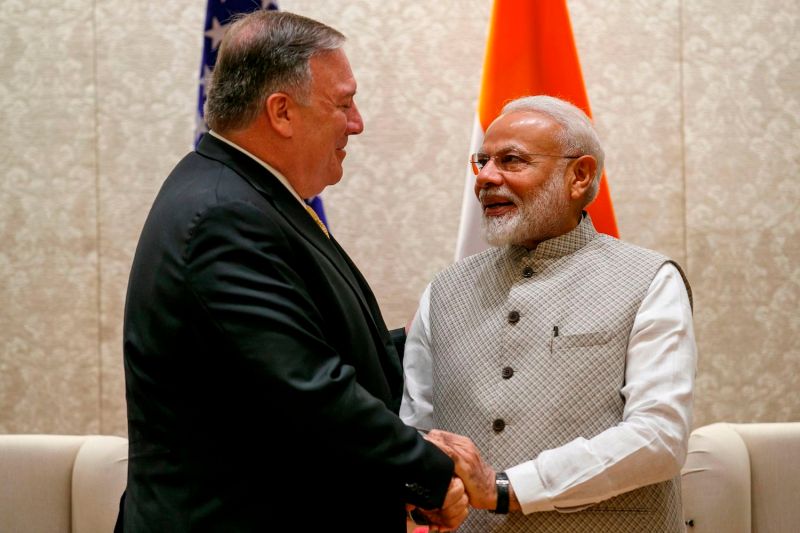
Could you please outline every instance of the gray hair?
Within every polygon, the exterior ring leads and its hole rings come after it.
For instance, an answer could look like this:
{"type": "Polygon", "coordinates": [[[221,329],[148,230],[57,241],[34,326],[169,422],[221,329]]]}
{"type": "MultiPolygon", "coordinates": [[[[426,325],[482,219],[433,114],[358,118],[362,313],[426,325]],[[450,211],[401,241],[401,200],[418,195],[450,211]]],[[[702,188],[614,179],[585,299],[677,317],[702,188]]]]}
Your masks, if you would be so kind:
{"type": "Polygon", "coordinates": [[[597,160],[597,168],[594,178],[586,196],[584,206],[591,202],[597,195],[604,166],[604,152],[601,146],[599,138],[589,117],[578,107],[561,99],[545,95],[537,95],[518,98],[506,104],[503,108],[501,114],[505,114],[516,111],[524,111],[537,112],[547,115],[562,127],[557,139],[566,155],[591,155],[597,160]]]}
{"type": "Polygon", "coordinates": [[[247,127],[257,116],[269,96],[276,92],[286,92],[305,104],[309,96],[312,76],[309,61],[315,55],[341,48],[345,39],[344,35],[332,28],[317,21],[288,12],[281,12],[261,10],[237,18],[229,27],[221,45],[209,88],[205,109],[206,120],[211,128],[217,131],[235,130],[247,127]]]}

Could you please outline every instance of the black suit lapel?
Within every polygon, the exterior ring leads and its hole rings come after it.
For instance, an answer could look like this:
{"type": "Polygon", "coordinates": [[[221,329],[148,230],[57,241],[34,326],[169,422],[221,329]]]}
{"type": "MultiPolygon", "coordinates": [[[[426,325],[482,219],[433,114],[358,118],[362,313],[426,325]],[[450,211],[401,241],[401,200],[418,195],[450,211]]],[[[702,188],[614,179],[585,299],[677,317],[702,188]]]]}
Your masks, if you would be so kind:
{"type": "MultiPolygon", "coordinates": [[[[279,180],[262,165],[237,149],[207,133],[199,143],[197,151],[200,155],[219,161],[232,169],[265,197],[298,233],[325,256],[347,282],[358,298],[364,314],[368,318],[376,344],[384,347],[382,361],[382,365],[387,374],[393,377],[402,376],[399,359],[394,350],[372,293],[363,277],[344,251],[333,238],[327,238],[313,219],[279,180]]],[[[398,380],[390,379],[392,384],[398,380]]],[[[393,396],[398,391],[392,390],[393,396]]]]}

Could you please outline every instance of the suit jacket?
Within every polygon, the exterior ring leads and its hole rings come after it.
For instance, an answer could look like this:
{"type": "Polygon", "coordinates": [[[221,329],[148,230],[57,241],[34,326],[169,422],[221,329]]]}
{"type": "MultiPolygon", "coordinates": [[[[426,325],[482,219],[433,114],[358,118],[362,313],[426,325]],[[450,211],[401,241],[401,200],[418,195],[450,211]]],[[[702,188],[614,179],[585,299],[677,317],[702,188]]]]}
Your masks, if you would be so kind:
{"type": "Polygon", "coordinates": [[[303,207],[276,178],[252,158],[208,134],[195,152],[186,156],[165,181],[146,220],[132,266],[125,309],[124,348],[129,437],[129,469],[123,521],[126,531],[327,531],[341,523],[354,531],[405,532],[404,501],[432,509],[441,505],[453,471],[452,461],[397,418],[402,392],[402,370],[397,353],[366,281],[334,239],[327,239],[303,207]]]}

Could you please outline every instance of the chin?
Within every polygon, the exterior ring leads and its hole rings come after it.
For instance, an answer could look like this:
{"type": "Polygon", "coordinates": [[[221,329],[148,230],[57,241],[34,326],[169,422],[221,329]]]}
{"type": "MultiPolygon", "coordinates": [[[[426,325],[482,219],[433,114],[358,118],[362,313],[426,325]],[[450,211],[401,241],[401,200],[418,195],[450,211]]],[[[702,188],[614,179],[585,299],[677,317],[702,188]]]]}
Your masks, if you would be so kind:
{"type": "Polygon", "coordinates": [[[323,185],[323,189],[329,186],[337,185],[341,180],[344,174],[340,172],[336,174],[332,174],[324,181],[323,185]]]}
{"type": "Polygon", "coordinates": [[[508,214],[501,216],[483,216],[481,225],[484,237],[488,244],[495,246],[503,246],[511,243],[516,239],[520,222],[520,218],[516,212],[515,214],[508,214]]]}

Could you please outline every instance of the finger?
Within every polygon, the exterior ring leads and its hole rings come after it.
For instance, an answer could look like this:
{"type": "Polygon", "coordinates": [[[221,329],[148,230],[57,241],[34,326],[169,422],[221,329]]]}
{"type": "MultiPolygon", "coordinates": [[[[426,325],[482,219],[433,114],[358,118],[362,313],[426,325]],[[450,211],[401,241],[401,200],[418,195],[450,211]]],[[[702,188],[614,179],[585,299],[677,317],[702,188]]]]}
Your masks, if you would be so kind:
{"type": "Polygon", "coordinates": [[[430,434],[434,435],[435,437],[444,441],[451,445],[461,445],[467,447],[474,446],[472,440],[468,437],[454,433],[448,432],[443,430],[435,429],[436,430],[431,430],[430,434]]]}
{"type": "Polygon", "coordinates": [[[446,508],[456,504],[466,495],[465,487],[461,479],[456,477],[452,478],[443,504],[443,508],[446,508]]]}
{"type": "Polygon", "coordinates": [[[462,437],[456,434],[441,430],[436,429],[429,431],[428,436],[431,438],[444,443],[448,445],[448,446],[452,446],[460,442],[460,440],[462,437]]]}
{"type": "Polygon", "coordinates": [[[437,524],[442,531],[455,529],[465,520],[468,515],[469,509],[467,506],[465,501],[461,501],[459,506],[446,510],[439,511],[439,520],[437,524]]]}

